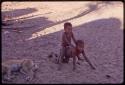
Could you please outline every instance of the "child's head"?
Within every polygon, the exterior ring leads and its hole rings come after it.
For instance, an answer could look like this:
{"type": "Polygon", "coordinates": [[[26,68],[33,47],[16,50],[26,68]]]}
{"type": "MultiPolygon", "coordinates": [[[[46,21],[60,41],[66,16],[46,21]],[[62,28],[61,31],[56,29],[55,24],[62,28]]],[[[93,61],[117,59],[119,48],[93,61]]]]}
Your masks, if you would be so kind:
{"type": "Polygon", "coordinates": [[[64,28],[65,32],[71,32],[72,30],[72,24],[70,22],[66,22],[65,24],[64,22],[64,28]]]}
{"type": "Polygon", "coordinates": [[[84,47],[84,42],[81,40],[77,40],[76,43],[77,50],[78,48],[80,52],[81,51],[82,51],[84,47]]]}

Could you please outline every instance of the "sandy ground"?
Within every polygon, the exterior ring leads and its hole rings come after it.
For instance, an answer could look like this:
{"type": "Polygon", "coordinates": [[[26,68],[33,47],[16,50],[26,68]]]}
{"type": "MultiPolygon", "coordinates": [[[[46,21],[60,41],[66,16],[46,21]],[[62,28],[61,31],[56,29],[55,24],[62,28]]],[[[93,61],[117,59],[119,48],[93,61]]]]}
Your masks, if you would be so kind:
{"type": "MultiPolygon", "coordinates": [[[[36,78],[29,82],[26,82],[23,78],[19,76],[12,82],[7,83],[37,83],[41,84],[48,83],[46,84],[59,83],[68,83],[72,84],[77,83],[92,83],[96,84],[101,83],[123,83],[123,3],[121,2],[77,2],[2,2],[2,17],[3,21],[8,15],[10,17],[6,18],[12,20],[7,22],[14,24],[6,27],[4,26],[2,30],[2,62],[11,59],[16,59],[29,58],[39,62],[39,70],[37,73],[36,78]],[[68,64],[64,64],[62,70],[58,72],[57,67],[58,65],[53,62],[48,60],[47,56],[52,52],[59,53],[59,49],[61,48],[61,35],[63,32],[63,24],[66,22],[71,22],[73,25],[73,31],[76,39],[84,40],[85,44],[85,51],[87,56],[96,68],[96,70],[92,70],[89,65],[86,61],[80,63],[82,64],[78,65],[76,71],[72,71],[72,60],[68,64]],[[13,31],[14,28],[18,29],[22,31],[21,33],[13,31]],[[7,27],[9,29],[3,29],[7,27]],[[110,77],[106,76],[109,75],[110,77]]],[[[8,82],[3,82],[6,83],[8,82]]]]}

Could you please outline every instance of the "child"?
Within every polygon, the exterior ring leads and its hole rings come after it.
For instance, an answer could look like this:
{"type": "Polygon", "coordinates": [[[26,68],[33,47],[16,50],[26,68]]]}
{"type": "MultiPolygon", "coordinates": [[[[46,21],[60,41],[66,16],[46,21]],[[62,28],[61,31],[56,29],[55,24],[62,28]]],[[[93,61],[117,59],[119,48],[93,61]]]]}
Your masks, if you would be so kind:
{"type": "Polygon", "coordinates": [[[64,24],[64,31],[65,31],[62,35],[62,50],[61,57],[62,59],[60,60],[64,60],[61,62],[65,62],[68,63],[68,61],[66,61],[66,55],[65,57],[66,51],[66,47],[68,46],[72,46],[71,41],[72,38],[74,42],[76,45],[76,41],[73,34],[72,29],[72,24],[68,22],[67,22],[65,23],[64,24]]]}

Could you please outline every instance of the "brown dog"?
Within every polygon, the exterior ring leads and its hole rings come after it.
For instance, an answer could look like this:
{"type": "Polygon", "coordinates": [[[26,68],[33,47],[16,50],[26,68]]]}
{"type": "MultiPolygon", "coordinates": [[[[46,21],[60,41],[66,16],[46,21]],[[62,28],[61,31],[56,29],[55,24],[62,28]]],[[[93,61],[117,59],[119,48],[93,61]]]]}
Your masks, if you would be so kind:
{"type": "MultiPolygon", "coordinates": [[[[66,47],[66,54],[64,54],[65,55],[65,58],[63,56],[61,56],[61,53],[60,54],[58,61],[59,62],[59,69],[61,69],[61,65],[62,65],[62,63],[68,63],[69,62],[69,58],[73,58],[73,70],[75,70],[76,69],[76,58],[78,58],[78,60],[82,60],[82,59],[80,59],[79,55],[82,53],[82,54],[87,62],[89,63],[90,66],[92,67],[92,69],[95,69],[95,67],[90,62],[86,56],[84,51],[84,42],[82,40],[78,40],[76,41],[76,47],[73,46],[68,46],[66,47]]],[[[61,52],[61,51],[60,52],[61,52]]]]}

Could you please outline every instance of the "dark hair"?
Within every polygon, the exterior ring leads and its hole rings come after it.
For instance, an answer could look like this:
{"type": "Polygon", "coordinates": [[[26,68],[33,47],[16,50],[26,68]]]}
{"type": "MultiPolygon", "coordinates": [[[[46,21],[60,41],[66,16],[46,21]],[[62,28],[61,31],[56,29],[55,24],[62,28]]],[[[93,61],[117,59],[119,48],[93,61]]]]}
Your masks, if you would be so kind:
{"type": "Polygon", "coordinates": [[[65,22],[67,23],[64,23],[64,28],[66,28],[66,26],[71,26],[73,25],[69,22],[65,22]]]}
{"type": "Polygon", "coordinates": [[[84,42],[81,40],[77,40],[76,43],[76,45],[81,45],[79,46],[84,45],[84,42]]]}

